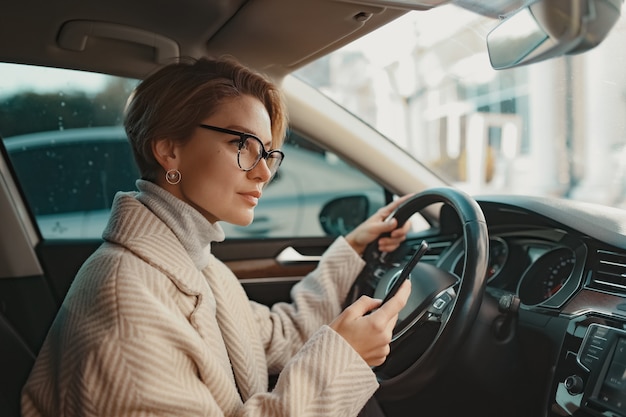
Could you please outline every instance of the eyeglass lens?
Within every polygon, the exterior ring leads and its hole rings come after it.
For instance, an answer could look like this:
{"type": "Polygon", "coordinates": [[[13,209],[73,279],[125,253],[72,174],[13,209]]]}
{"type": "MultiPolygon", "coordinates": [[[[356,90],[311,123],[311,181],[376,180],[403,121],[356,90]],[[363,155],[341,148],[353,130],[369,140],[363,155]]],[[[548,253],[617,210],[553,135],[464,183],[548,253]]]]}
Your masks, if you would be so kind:
{"type": "Polygon", "coordinates": [[[268,152],[266,152],[261,141],[255,137],[251,136],[247,136],[241,144],[238,153],[238,161],[240,168],[247,171],[253,169],[263,157],[266,157],[267,165],[270,170],[272,175],[276,172],[282,161],[283,157],[282,153],[276,150],[268,152]]]}

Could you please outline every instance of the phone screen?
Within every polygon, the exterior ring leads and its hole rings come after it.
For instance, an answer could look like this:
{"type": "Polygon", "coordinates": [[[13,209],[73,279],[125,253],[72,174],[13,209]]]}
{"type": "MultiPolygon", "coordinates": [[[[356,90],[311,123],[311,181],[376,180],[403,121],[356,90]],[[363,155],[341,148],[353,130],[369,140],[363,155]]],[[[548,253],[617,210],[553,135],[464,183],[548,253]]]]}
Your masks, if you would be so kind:
{"type": "Polygon", "coordinates": [[[401,271],[398,277],[383,300],[382,305],[395,295],[404,281],[409,278],[411,272],[415,267],[418,262],[422,257],[428,249],[428,245],[426,241],[422,241],[419,247],[401,271]]]}

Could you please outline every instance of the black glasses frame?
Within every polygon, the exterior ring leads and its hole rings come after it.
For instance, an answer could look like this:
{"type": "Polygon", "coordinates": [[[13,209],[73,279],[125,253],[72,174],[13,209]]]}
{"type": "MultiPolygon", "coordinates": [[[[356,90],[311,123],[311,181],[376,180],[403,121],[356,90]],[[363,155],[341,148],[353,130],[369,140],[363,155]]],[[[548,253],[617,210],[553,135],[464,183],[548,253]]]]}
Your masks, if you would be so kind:
{"type": "Polygon", "coordinates": [[[205,124],[199,124],[199,127],[210,130],[233,135],[240,138],[238,145],[237,162],[240,169],[244,171],[249,171],[255,168],[261,159],[265,159],[267,163],[269,156],[276,154],[280,154],[280,160],[276,167],[268,166],[274,175],[284,158],[284,153],[278,149],[267,151],[260,138],[252,134],[242,132],[205,124]],[[248,139],[252,139],[258,141],[260,145],[261,152],[252,166],[248,168],[243,168],[240,161],[241,150],[248,139]]]}

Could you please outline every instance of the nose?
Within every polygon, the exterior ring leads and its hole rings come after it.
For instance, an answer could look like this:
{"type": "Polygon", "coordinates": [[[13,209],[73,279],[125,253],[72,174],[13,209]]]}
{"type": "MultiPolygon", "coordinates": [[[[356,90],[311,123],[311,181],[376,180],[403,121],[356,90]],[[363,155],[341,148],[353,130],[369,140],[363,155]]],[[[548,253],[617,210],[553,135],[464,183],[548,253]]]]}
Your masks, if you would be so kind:
{"type": "Polygon", "coordinates": [[[272,173],[268,166],[267,160],[265,158],[261,158],[254,168],[247,172],[251,176],[256,179],[260,180],[262,182],[268,182],[271,178],[272,173]]]}

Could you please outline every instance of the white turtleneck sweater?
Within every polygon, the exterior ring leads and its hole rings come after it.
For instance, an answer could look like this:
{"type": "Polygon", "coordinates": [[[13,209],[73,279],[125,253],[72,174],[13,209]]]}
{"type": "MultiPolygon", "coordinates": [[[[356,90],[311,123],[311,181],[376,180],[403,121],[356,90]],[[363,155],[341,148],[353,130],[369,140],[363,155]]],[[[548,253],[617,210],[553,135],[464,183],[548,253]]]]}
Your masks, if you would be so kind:
{"type": "Polygon", "coordinates": [[[196,210],[186,203],[152,182],[138,179],[136,186],[140,191],[135,198],[140,201],[170,228],[185,249],[196,266],[200,270],[204,269],[208,264],[211,255],[210,248],[211,242],[222,242],[225,237],[224,232],[219,223],[210,223],[196,210]]]}
{"type": "Polygon", "coordinates": [[[225,238],[221,226],[207,221],[194,209],[154,184],[140,180],[137,184],[140,193],[118,193],[114,201],[110,221],[103,235],[105,243],[87,260],[78,273],[50,330],[23,392],[22,416],[270,416],[355,416],[379,386],[371,369],[347,343],[327,325],[340,311],[342,301],[364,262],[342,238],[337,239],[323,257],[317,269],[295,286],[292,292],[292,303],[279,303],[271,308],[249,301],[237,279],[228,268],[210,253],[210,243],[225,238]],[[268,393],[268,372],[281,371],[276,387],[268,393]]]}

